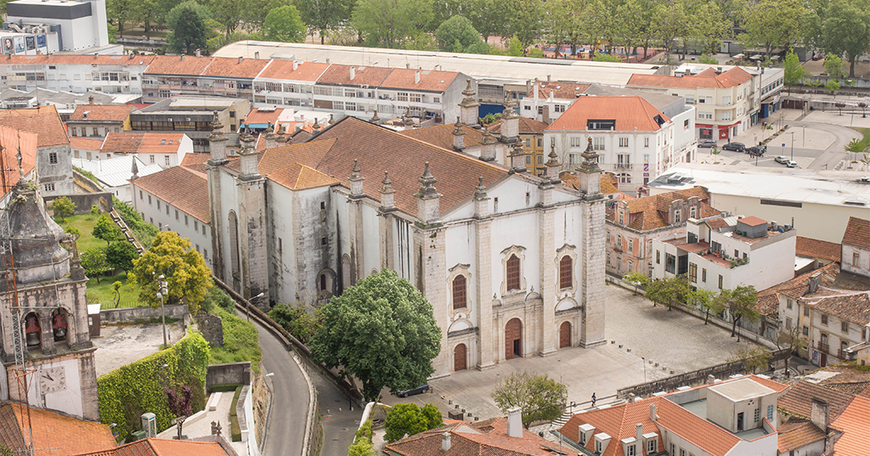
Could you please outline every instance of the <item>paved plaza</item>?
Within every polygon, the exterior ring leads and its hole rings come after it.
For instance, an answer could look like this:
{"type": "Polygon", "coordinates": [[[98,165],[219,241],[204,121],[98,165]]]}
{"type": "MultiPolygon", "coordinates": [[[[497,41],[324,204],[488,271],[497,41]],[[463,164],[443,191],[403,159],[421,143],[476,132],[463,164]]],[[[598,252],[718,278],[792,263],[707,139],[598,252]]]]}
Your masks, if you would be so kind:
{"type": "Polygon", "coordinates": [[[503,415],[489,395],[499,381],[514,372],[546,373],[566,384],[569,391],[568,401],[580,404],[588,401],[594,392],[601,403],[610,402],[606,398],[615,394],[617,389],[655,379],[706,367],[726,361],[738,346],[735,338],[731,338],[728,331],[713,325],[704,325],[703,321],[678,310],[669,311],[663,306],[654,307],[650,301],[618,286],[610,285],[606,287],[606,344],[592,349],[575,348],[563,349],[548,358],[532,357],[507,361],[485,371],[471,369],[429,382],[434,392],[403,399],[385,394],[384,402],[390,404],[410,401],[418,404],[433,403],[445,414],[457,405],[481,419],[503,415]]]}

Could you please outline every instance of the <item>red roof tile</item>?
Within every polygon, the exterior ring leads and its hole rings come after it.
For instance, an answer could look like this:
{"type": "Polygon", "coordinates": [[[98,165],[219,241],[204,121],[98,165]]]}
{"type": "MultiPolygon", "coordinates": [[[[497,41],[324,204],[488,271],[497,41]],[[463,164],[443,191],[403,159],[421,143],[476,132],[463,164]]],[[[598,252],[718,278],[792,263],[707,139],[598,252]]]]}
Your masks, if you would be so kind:
{"type": "Polygon", "coordinates": [[[271,180],[291,190],[301,190],[333,185],[338,184],[338,181],[307,166],[296,163],[269,173],[267,177],[271,180]]]}
{"type": "Polygon", "coordinates": [[[258,79],[275,79],[284,80],[289,82],[293,81],[316,82],[331,64],[318,62],[297,62],[297,69],[293,71],[293,61],[283,60],[272,60],[270,64],[259,74],[258,79]]]}
{"type": "MultiPolygon", "coordinates": [[[[454,150],[453,145],[454,137],[452,133],[456,128],[454,124],[441,124],[443,125],[430,126],[417,129],[411,129],[400,131],[400,134],[449,150],[454,150]]],[[[483,131],[464,125],[460,127],[465,134],[463,139],[465,148],[480,147],[484,137],[483,131]]]]}
{"type": "MultiPolygon", "coordinates": [[[[553,81],[549,82],[541,81],[537,83],[539,88],[538,95],[538,99],[546,99],[550,98],[551,92],[554,99],[575,99],[580,95],[585,93],[589,88],[591,84],[584,84],[566,81],[553,81]]],[[[526,98],[534,98],[534,82],[526,94],[526,98]]]]}
{"type": "MultiPolygon", "coordinates": [[[[34,448],[42,450],[36,452],[41,455],[52,456],[70,455],[111,449],[116,447],[116,443],[108,426],[101,423],[81,420],[46,410],[31,407],[29,413],[34,448]]],[[[27,417],[27,412],[24,406],[16,403],[10,403],[0,406],[0,414],[8,417],[9,412],[2,409],[11,409],[17,419],[18,433],[24,428],[27,417]]],[[[24,448],[12,447],[13,454],[24,453],[24,448]]]]}
{"type": "Polygon", "coordinates": [[[795,251],[796,255],[823,260],[840,262],[841,254],[841,244],[809,238],[801,236],[796,236],[796,246],[795,251]]]}
{"type": "Polygon", "coordinates": [[[210,223],[210,215],[207,176],[182,166],[176,166],[136,179],[134,185],[148,192],[165,201],[169,204],[205,223],[210,223]]]}
{"type": "Polygon", "coordinates": [[[117,153],[130,154],[134,153],[165,154],[177,153],[180,145],[184,137],[184,133],[162,132],[109,132],[101,148],[101,152],[108,153],[117,153]]]}
{"type": "Polygon", "coordinates": [[[597,119],[602,120],[615,120],[615,131],[658,131],[662,127],[653,118],[658,115],[667,123],[671,120],[643,98],[638,96],[628,96],[624,97],[612,96],[597,96],[595,97],[582,97],[578,99],[557,119],[546,129],[550,131],[587,131],[587,120],[597,119]]]}
{"type": "Polygon", "coordinates": [[[148,438],[114,448],[106,451],[83,453],[76,456],[186,456],[190,455],[203,456],[228,456],[230,453],[222,448],[220,443],[212,441],[177,440],[169,439],[148,438]]]}
{"type": "Polygon", "coordinates": [[[234,78],[248,78],[253,79],[264,69],[270,60],[260,59],[230,58],[215,57],[209,65],[205,68],[201,74],[203,76],[218,76],[234,78]]]}
{"type": "MultiPolygon", "coordinates": [[[[655,423],[650,418],[650,404],[659,405],[663,401],[661,397],[655,397],[611,407],[596,409],[582,413],[576,414],[569,419],[559,432],[575,442],[579,442],[579,424],[590,424],[595,427],[595,434],[603,432],[612,437],[602,456],[622,456],[623,452],[620,440],[636,436],[636,424],[643,424],[643,433],[661,433],[655,423]]],[[[590,438],[585,447],[592,452],[595,448],[595,440],[590,438]]],[[[664,448],[663,442],[659,434],[658,448],[664,448]]]]}
{"type": "Polygon", "coordinates": [[[454,422],[438,428],[417,434],[387,445],[384,451],[405,456],[454,456],[481,455],[504,456],[546,456],[564,454],[552,443],[535,434],[524,429],[522,438],[507,436],[507,418],[500,417],[474,423],[454,422]],[[442,450],[442,435],[449,433],[451,446],[447,451],[442,450]]]}
{"type": "Polygon", "coordinates": [[[17,65],[38,65],[57,64],[61,65],[68,64],[105,65],[149,65],[155,56],[136,55],[131,59],[126,55],[121,56],[117,55],[95,55],[51,54],[49,55],[10,55],[4,56],[0,64],[17,65]]]}
{"type": "Polygon", "coordinates": [[[205,70],[212,61],[214,57],[176,56],[170,56],[154,56],[144,73],[147,74],[168,75],[187,76],[198,76],[205,70]]]}
{"type": "Polygon", "coordinates": [[[103,143],[103,139],[93,139],[95,138],[78,137],[74,136],[69,138],[71,148],[76,149],[88,150],[93,151],[100,151],[103,143]]]}
{"type": "Polygon", "coordinates": [[[779,307],[779,299],[781,294],[795,299],[805,293],[811,276],[818,272],[821,274],[822,280],[820,286],[829,286],[836,278],[840,270],[838,263],[832,262],[822,268],[802,274],[787,281],[768,288],[758,292],[757,299],[756,310],[764,315],[777,316],[779,307]]]}
{"type": "Polygon", "coordinates": [[[739,219],[739,221],[747,225],[752,227],[761,225],[765,225],[769,222],[754,216],[749,216],[745,217],[739,219]]]}
{"type": "Polygon", "coordinates": [[[244,124],[265,124],[270,123],[274,125],[281,114],[284,111],[283,108],[271,108],[267,109],[253,108],[244,119],[244,124]]]}
{"type": "Polygon", "coordinates": [[[850,218],[843,236],[842,244],[857,247],[864,250],[870,250],[870,220],[853,217],[850,218]]]}
{"type": "Polygon", "coordinates": [[[65,127],[54,105],[35,108],[31,108],[0,111],[0,125],[7,126],[24,131],[32,132],[37,134],[37,148],[70,144],[65,127]]]}
{"type": "Polygon", "coordinates": [[[20,149],[22,157],[22,168],[26,176],[34,170],[37,152],[37,134],[19,130],[9,127],[0,125],[0,197],[5,196],[20,179],[16,154],[20,149]]]}
{"type": "Polygon", "coordinates": [[[725,456],[741,439],[715,424],[700,417],[665,398],[661,401],[657,412],[659,416],[658,425],[689,441],[703,450],[715,456],[725,456]]]}
{"type": "MultiPolygon", "coordinates": [[[[709,194],[704,187],[697,186],[690,189],[671,192],[628,200],[618,204],[626,206],[629,214],[626,225],[634,230],[645,231],[661,228],[670,225],[668,218],[668,213],[670,206],[674,201],[685,200],[691,197],[698,197],[700,201],[699,213],[695,216],[702,219],[718,215],[722,213],[709,205],[709,194]]],[[[607,216],[608,220],[615,223],[618,219],[617,210],[607,216]]]]}
{"type": "Polygon", "coordinates": [[[207,170],[206,167],[206,163],[210,158],[210,153],[188,153],[184,155],[180,166],[186,167],[192,170],[200,173],[205,174],[207,170]]]}
{"type": "Polygon", "coordinates": [[[752,75],[739,67],[734,67],[720,74],[715,74],[715,72],[706,71],[696,75],[684,76],[680,77],[663,75],[648,75],[636,74],[632,75],[628,82],[627,86],[650,87],[681,88],[689,89],[708,88],[727,88],[736,87],[751,80],[752,75]]]}
{"type": "Polygon", "coordinates": [[[436,92],[443,92],[460,74],[456,72],[428,70],[418,70],[402,68],[394,68],[383,81],[380,86],[382,88],[389,88],[436,92]],[[417,82],[417,72],[419,72],[419,82],[417,82]]]}
{"type": "Polygon", "coordinates": [[[778,430],[778,449],[781,454],[787,454],[791,451],[796,450],[806,445],[825,439],[826,433],[813,424],[812,422],[799,420],[800,421],[788,422],[780,426],[778,430]]]}
{"type": "Polygon", "coordinates": [[[393,70],[389,68],[376,67],[354,66],[354,78],[350,79],[350,72],[351,66],[334,64],[324,71],[318,80],[318,84],[347,85],[358,86],[367,85],[373,87],[380,87],[389,74],[393,70]]]}
{"type": "Polygon", "coordinates": [[[836,442],[834,446],[835,451],[833,456],[865,456],[870,455],[870,425],[868,425],[870,414],[870,399],[858,395],[849,405],[837,419],[832,422],[832,426],[843,431],[843,435],[836,442]]]}
{"type": "Polygon", "coordinates": [[[96,121],[109,122],[107,121],[121,122],[125,121],[129,116],[134,107],[133,105],[94,105],[88,104],[86,105],[77,105],[75,111],[71,115],[69,120],[74,121],[96,121]],[[85,113],[88,113],[86,120],[85,113]]]}
{"type": "Polygon", "coordinates": [[[853,396],[848,394],[813,383],[805,381],[800,381],[791,387],[786,393],[779,397],[777,403],[778,409],[787,415],[802,419],[811,419],[812,401],[815,397],[828,403],[830,420],[834,422],[853,400],[853,396]]]}

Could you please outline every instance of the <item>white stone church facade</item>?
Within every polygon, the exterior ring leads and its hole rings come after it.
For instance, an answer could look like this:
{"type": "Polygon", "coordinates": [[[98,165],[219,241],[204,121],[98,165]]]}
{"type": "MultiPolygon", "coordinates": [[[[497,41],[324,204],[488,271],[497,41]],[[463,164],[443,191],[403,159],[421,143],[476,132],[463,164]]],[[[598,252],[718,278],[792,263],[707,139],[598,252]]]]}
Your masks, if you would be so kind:
{"type": "Polygon", "coordinates": [[[383,268],[393,269],[420,289],[434,307],[434,316],[442,332],[440,355],[433,361],[436,377],[467,368],[483,369],[516,357],[551,355],[563,347],[596,345],[604,342],[605,207],[599,190],[600,174],[591,144],[579,173],[579,192],[552,178],[560,167],[553,153],[547,166],[551,177],[536,177],[525,172],[525,155],[515,146],[510,168],[410,138],[374,124],[348,117],[327,128],[305,144],[284,145],[268,137],[266,151],[255,151],[253,138],[243,136],[243,149],[239,157],[227,156],[226,141],[218,125],[212,137],[208,169],[215,275],[247,297],[263,308],[272,303],[300,301],[313,306],[383,268]]]}

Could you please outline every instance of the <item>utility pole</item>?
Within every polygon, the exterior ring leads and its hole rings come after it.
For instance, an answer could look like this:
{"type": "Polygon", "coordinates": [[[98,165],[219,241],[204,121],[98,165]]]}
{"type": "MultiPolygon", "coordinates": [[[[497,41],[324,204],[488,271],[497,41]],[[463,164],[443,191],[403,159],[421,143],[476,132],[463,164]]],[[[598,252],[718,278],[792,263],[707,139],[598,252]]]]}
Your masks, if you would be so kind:
{"type": "Polygon", "coordinates": [[[161,302],[161,314],[163,333],[163,348],[166,349],[168,345],[167,338],[166,326],[165,321],[165,313],[164,298],[168,293],[168,282],[164,281],[164,275],[161,274],[158,278],[159,282],[158,281],[159,289],[157,296],[161,302]]]}

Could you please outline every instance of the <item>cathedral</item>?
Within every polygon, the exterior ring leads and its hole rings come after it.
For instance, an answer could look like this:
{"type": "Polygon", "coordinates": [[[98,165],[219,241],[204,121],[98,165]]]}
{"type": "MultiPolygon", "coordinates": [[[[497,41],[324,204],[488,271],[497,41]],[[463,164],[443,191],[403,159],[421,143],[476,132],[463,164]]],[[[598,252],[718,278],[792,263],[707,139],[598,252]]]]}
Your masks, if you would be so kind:
{"type": "Polygon", "coordinates": [[[19,181],[4,198],[5,206],[0,214],[0,269],[3,275],[0,286],[0,354],[3,370],[0,380],[0,400],[12,399],[23,402],[25,393],[31,406],[60,411],[83,419],[98,420],[97,387],[94,359],[95,348],[90,339],[86,298],[86,278],[73,244],[60,226],[49,217],[35,182],[24,178],[23,173],[19,181]],[[24,370],[19,362],[23,355],[24,370]]]}
{"type": "MultiPolygon", "coordinates": [[[[265,151],[257,151],[254,137],[242,135],[239,156],[227,154],[227,140],[216,123],[210,142],[210,158],[207,164],[210,209],[213,228],[214,274],[259,306],[297,302],[315,306],[366,276],[388,267],[416,286],[433,305],[434,317],[441,330],[441,352],[433,362],[435,378],[469,368],[484,369],[517,357],[552,355],[561,348],[577,346],[589,347],[604,343],[605,202],[599,188],[601,172],[590,141],[581,166],[570,176],[575,185],[564,185],[559,177],[560,163],[552,152],[543,178],[526,173],[524,154],[515,138],[505,138],[510,153],[504,162],[441,147],[363,120],[347,117],[329,126],[304,143],[284,145],[267,136],[265,151]]],[[[462,122],[477,123],[476,103],[460,104],[462,122]]],[[[501,131],[517,131],[518,116],[508,116],[501,131]]]]}

